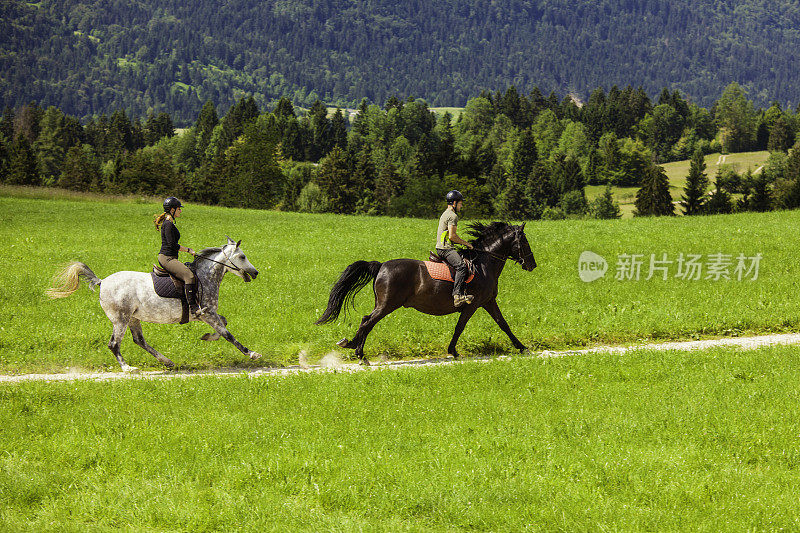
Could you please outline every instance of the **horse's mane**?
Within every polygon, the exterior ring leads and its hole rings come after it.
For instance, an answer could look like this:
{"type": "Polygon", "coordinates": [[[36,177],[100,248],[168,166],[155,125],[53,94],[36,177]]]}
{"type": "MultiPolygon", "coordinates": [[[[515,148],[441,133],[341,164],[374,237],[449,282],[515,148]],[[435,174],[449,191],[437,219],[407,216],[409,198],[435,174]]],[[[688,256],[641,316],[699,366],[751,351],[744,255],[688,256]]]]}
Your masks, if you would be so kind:
{"type": "MultiPolygon", "coordinates": [[[[206,248],[197,252],[195,257],[209,257],[217,253],[221,252],[222,248],[220,247],[209,247],[211,248],[206,248]]],[[[197,266],[197,260],[196,258],[189,264],[193,268],[197,266]]]]}
{"type": "Polygon", "coordinates": [[[488,224],[484,224],[480,222],[473,222],[468,225],[467,234],[473,238],[470,241],[473,246],[482,247],[488,243],[492,243],[499,237],[505,234],[511,225],[504,222],[495,221],[488,224]]]}

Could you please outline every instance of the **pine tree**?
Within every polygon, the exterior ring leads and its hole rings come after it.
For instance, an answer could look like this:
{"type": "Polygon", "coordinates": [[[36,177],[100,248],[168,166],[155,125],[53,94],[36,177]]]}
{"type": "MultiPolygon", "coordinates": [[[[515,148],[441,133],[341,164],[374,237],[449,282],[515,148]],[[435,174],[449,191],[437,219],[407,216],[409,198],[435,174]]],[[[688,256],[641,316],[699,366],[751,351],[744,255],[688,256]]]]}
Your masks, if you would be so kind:
{"type": "Polygon", "coordinates": [[[19,134],[15,140],[11,145],[9,151],[9,164],[8,183],[19,185],[40,185],[35,156],[30,143],[25,135],[19,134]]]}
{"type": "Polygon", "coordinates": [[[733,212],[733,206],[730,195],[721,185],[721,172],[718,172],[715,178],[715,187],[704,206],[706,214],[725,214],[733,212]]]}
{"type": "Polygon", "coordinates": [[[74,146],[69,149],[66,154],[63,165],[63,169],[58,179],[58,186],[62,188],[79,191],[98,190],[102,177],[100,171],[100,167],[93,149],[88,145],[81,146],[74,146]]]}
{"type": "Polygon", "coordinates": [[[689,174],[687,178],[681,203],[685,215],[695,215],[703,213],[703,205],[705,202],[705,196],[708,185],[708,179],[705,173],[705,159],[701,150],[696,150],[691,159],[689,174]]]}
{"type": "Polygon", "coordinates": [[[281,196],[284,188],[284,177],[277,161],[277,149],[280,139],[275,118],[272,114],[259,117],[246,125],[244,133],[234,144],[228,152],[230,170],[225,180],[225,186],[220,196],[221,205],[261,209],[273,207],[281,196]]]}
{"type": "Polygon", "coordinates": [[[749,199],[748,208],[750,210],[760,212],[765,212],[770,210],[772,203],[769,180],[763,172],[753,177],[751,195],[749,199]]]}
{"type": "Polygon", "coordinates": [[[782,115],[777,118],[777,119],[769,132],[769,137],[767,145],[767,149],[772,152],[777,151],[781,151],[786,152],[794,144],[794,132],[782,115]]]}
{"type": "Polygon", "coordinates": [[[599,154],[597,150],[591,147],[586,164],[585,177],[588,185],[597,185],[601,183],[601,163],[599,154]]]}
{"type": "Polygon", "coordinates": [[[532,170],[538,156],[537,153],[536,143],[531,131],[526,129],[522,133],[514,146],[511,156],[511,177],[517,180],[518,183],[522,184],[532,170]]]}
{"type": "Polygon", "coordinates": [[[614,201],[610,183],[605,189],[604,194],[594,200],[590,207],[590,212],[593,217],[599,219],[617,219],[621,217],[621,211],[618,203],[614,201]]]}
{"type": "Polygon", "coordinates": [[[509,178],[505,189],[496,200],[495,205],[495,210],[499,216],[508,220],[527,220],[531,218],[531,203],[525,189],[525,182],[515,175],[513,173],[509,178]]]}
{"type": "Polygon", "coordinates": [[[388,161],[381,170],[376,180],[375,187],[376,213],[380,215],[388,213],[390,203],[396,197],[402,194],[402,179],[391,161],[388,161]]]}
{"type": "Polygon", "coordinates": [[[33,146],[37,161],[38,170],[44,185],[54,185],[60,173],[65,155],[65,143],[63,137],[64,115],[57,108],[50,106],[43,115],[40,124],[40,134],[33,146]]]}
{"type": "Polygon", "coordinates": [[[215,106],[211,101],[207,101],[203,106],[195,124],[196,146],[197,159],[201,161],[205,158],[207,148],[210,142],[213,131],[219,122],[218,116],[215,106]]]}
{"type": "Polygon", "coordinates": [[[316,182],[329,201],[329,209],[335,213],[352,213],[356,200],[352,186],[350,169],[344,153],[340,148],[336,147],[330,151],[328,155],[320,161],[317,173],[316,182]]]}
{"type": "Polygon", "coordinates": [[[651,163],[645,171],[642,181],[642,186],[639,190],[636,195],[634,216],[671,216],[675,214],[671,196],[669,190],[669,182],[665,171],[661,166],[651,163]]]}
{"type": "Polygon", "coordinates": [[[312,161],[317,161],[324,156],[330,151],[332,144],[332,138],[331,123],[327,116],[327,109],[318,99],[311,107],[308,113],[312,130],[313,136],[310,155],[312,161]]]}
{"type": "Polygon", "coordinates": [[[331,119],[330,124],[331,147],[338,147],[343,150],[347,150],[347,120],[345,119],[341,109],[337,107],[336,111],[331,119]]]}

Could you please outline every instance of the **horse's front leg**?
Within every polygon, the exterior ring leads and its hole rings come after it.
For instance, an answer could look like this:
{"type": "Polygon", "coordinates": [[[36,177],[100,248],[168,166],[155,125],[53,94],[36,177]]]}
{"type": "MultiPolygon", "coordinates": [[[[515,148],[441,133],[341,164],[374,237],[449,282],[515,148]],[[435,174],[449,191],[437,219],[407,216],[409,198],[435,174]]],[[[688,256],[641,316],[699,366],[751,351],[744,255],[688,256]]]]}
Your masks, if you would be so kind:
{"type": "Polygon", "coordinates": [[[237,341],[227,328],[225,320],[218,314],[212,311],[207,311],[199,318],[210,326],[221,336],[227,340],[240,350],[243,354],[247,355],[254,360],[260,358],[261,354],[250,350],[237,341]]]}
{"type": "Polygon", "coordinates": [[[456,345],[459,337],[463,331],[466,324],[474,314],[477,308],[469,304],[461,313],[452,338],[448,348],[448,353],[455,358],[460,357],[456,349],[456,345]]]}
{"type": "Polygon", "coordinates": [[[494,299],[483,306],[489,314],[495,321],[502,331],[506,333],[514,346],[514,347],[523,352],[526,350],[526,346],[519,341],[511,331],[509,326],[503,316],[495,299],[494,299]]]}

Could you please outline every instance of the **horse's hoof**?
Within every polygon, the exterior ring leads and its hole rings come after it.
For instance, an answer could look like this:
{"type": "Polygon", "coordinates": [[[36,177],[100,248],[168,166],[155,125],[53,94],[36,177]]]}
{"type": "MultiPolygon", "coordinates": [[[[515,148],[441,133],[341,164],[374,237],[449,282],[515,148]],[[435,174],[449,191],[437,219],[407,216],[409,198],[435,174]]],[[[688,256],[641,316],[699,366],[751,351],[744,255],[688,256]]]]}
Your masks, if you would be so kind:
{"type": "Polygon", "coordinates": [[[249,355],[250,359],[252,360],[256,360],[262,357],[262,356],[260,353],[251,351],[249,355]]]}
{"type": "Polygon", "coordinates": [[[344,338],[342,339],[335,344],[340,347],[345,348],[349,342],[350,341],[346,338],[344,338]]]}
{"type": "Polygon", "coordinates": [[[218,334],[210,333],[204,333],[206,334],[202,335],[200,339],[204,341],[212,341],[220,339],[218,334]]]}
{"type": "Polygon", "coordinates": [[[167,367],[171,369],[175,367],[175,363],[172,361],[168,359],[167,359],[163,361],[163,364],[167,367]]]}
{"type": "Polygon", "coordinates": [[[368,360],[366,359],[360,359],[360,361],[359,361],[361,366],[370,366],[370,364],[368,360]]]}

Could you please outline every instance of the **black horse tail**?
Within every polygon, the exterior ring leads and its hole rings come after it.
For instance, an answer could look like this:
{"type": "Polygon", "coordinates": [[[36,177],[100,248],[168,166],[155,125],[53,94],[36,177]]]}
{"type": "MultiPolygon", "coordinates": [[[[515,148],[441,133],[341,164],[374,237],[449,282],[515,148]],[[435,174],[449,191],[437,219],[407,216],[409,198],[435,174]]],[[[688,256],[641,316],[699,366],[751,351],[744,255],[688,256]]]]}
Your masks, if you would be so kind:
{"type": "Polygon", "coordinates": [[[382,263],[377,261],[362,261],[355,261],[344,270],[331,290],[327,307],[323,314],[315,323],[317,325],[328,323],[337,319],[343,307],[352,306],[355,295],[372,280],[376,278],[382,263]]]}

